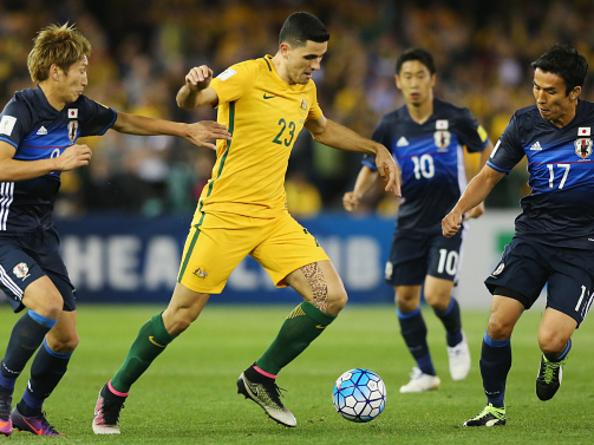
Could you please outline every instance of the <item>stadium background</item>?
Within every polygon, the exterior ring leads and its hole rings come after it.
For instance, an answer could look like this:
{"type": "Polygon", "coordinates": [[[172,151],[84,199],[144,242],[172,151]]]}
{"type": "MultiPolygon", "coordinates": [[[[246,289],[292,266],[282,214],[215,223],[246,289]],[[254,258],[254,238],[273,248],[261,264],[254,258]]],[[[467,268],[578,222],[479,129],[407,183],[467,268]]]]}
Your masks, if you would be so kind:
{"type": "MultiPolygon", "coordinates": [[[[316,78],[322,108],[328,116],[369,136],[381,115],[403,104],[392,81],[396,55],[409,46],[423,46],[435,54],[438,71],[437,96],[469,107],[496,141],[513,110],[532,103],[529,62],[558,40],[574,44],[593,63],[594,34],[590,33],[594,17],[591,1],[503,1],[492,3],[469,1],[404,1],[324,0],[312,2],[251,0],[247,1],[97,1],[5,0],[0,2],[0,98],[3,105],[15,90],[30,86],[25,60],[35,32],[49,23],[75,22],[93,44],[87,95],[118,110],[187,121],[214,117],[213,111],[187,112],[176,109],[174,97],[189,67],[205,63],[218,72],[237,61],[275,52],[278,29],[289,12],[301,9],[316,13],[328,24],[331,34],[329,52],[316,78]]],[[[62,192],[56,206],[68,266],[78,287],[80,301],[167,301],[174,278],[181,246],[196,199],[209,176],[214,154],[170,137],[145,138],[109,132],[105,137],[87,140],[95,150],[91,167],[63,174],[62,192]]],[[[353,185],[361,157],[319,146],[304,132],[296,144],[287,180],[289,207],[331,252],[354,302],[389,302],[392,291],[382,283],[383,267],[393,227],[394,200],[375,191],[355,218],[342,212],[340,196],[353,185]]],[[[487,216],[474,223],[465,247],[460,298],[464,305],[483,307],[490,301],[480,281],[493,265],[512,231],[519,198],[526,192],[525,166],[520,165],[500,184],[489,199],[487,216]]],[[[221,302],[292,301],[297,297],[288,291],[276,292],[252,261],[244,263],[234,275],[221,302]]],[[[591,78],[587,79],[585,98],[591,98],[591,78]]]]}

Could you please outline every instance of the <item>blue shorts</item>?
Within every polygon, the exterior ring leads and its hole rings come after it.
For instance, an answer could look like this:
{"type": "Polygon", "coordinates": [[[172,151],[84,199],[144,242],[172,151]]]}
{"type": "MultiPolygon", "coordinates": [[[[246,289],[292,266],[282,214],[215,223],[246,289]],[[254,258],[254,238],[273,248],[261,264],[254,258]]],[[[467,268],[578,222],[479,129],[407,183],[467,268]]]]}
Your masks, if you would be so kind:
{"type": "Polygon", "coordinates": [[[402,233],[397,230],[394,236],[389,259],[385,269],[385,280],[393,286],[406,285],[421,285],[427,275],[452,281],[456,280],[462,240],[462,232],[451,238],[445,238],[439,233],[423,234],[406,232],[402,233]]]}
{"type": "Polygon", "coordinates": [[[489,277],[485,280],[485,284],[492,294],[510,297],[520,301],[526,309],[530,308],[539,296],[546,283],[547,286],[547,297],[546,306],[557,310],[575,319],[578,325],[582,322],[591,306],[594,295],[594,251],[554,247],[523,238],[516,237],[506,246],[501,260],[489,277]]]}
{"type": "Polygon", "coordinates": [[[22,299],[27,286],[34,281],[43,276],[48,276],[60,293],[64,302],[63,310],[72,312],[76,307],[74,292],[74,287],[70,280],[59,250],[59,237],[54,228],[46,230],[41,230],[11,237],[0,237],[0,287],[5,293],[15,312],[23,309],[22,299]]]}

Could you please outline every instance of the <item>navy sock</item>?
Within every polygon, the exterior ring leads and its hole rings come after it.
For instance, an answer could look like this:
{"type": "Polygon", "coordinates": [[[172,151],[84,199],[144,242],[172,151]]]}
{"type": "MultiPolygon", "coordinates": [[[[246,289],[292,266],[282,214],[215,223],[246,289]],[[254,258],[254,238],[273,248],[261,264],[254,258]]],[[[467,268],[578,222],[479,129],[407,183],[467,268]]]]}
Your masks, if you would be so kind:
{"type": "Polygon", "coordinates": [[[41,347],[37,353],[31,367],[31,377],[24,393],[21,401],[18,405],[19,411],[26,416],[35,416],[41,414],[43,401],[48,398],[66,372],[68,363],[72,354],[71,352],[58,352],[52,350],[44,339],[41,347]]]}
{"type": "Polygon", "coordinates": [[[399,311],[397,313],[402,335],[407,346],[411,354],[417,362],[417,366],[423,373],[431,375],[436,375],[429,351],[428,345],[426,340],[427,330],[420,308],[418,308],[413,311],[404,313],[399,311]]]}
{"type": "Polygon", "coordinates": [[[481,373],[483,381],[483,385],[485,394],[489,403],[496,407],[503,407],[504,403],[505,389],[507,376],[512,364],[511,344],[510,339],[498,340],[493,339],[485,333],[483,340],[480,364],[481,373]]]}
{"type": "Polygon", "coordinates": [[[569,339],[563,350],[559,353],[549,354],[544,354],[546,358],[550,361],[555,362],[559,362],[565,359],[569,353],[571,349],[572,345],[572,343],[571,339],[569,339]]]}
{"type": "Polygon", "coordinates": [[[12,331],[4,357],[0,365],[0,387],[4,388],[12,393],[14,386],[16,380],[33,354],[37,349],[43,340],[46,333],[55,325],[56,321],[42,316],[31,310],[30,310],[20,318],[15,325],[12,331]]]}
{"type": "Polygon", "coordinates": [[[462,341],[460,309],[458,302],[454,297],[451,297],[448,307],[443,311],[434,309],[435,314],[442,322],[446,330],[446,338],[448,346],[452,347],[458,344],[462,341]]]}

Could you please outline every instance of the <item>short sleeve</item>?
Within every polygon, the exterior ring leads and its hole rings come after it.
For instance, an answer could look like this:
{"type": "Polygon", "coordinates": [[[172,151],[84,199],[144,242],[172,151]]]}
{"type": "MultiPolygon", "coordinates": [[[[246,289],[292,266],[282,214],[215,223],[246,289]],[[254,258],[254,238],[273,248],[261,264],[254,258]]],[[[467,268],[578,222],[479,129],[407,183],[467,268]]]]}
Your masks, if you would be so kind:
{"type": "Polygon", "coordinates": [[[80,130],[80,137],[89,136],[102,135],[110,128],[114,125],[118,114],[112,109],[104,105],[94,101],[85,96],[81,96],[79,104],[80,108],[79,112],[80,130]]]}
{"type": "Polygon", "coordinates": [[[315,84],[312,80],[311,82],[313,86],[311,97],[311,102],[308,113],[307,120],[316,120],[320,119],[323,115],[323,111],[319,105],[317,98],[317,89],[315,84]]]}
{"type": "Polygon", "coordinates": [[[210,87],[214,89],[217,94],[219,103],[226,103],[238,100],[254,83],[256,74],[254,71],[254,66],[249,60],[232,66],[222,72],[211,81],[210,87]]]}
{"type": "Polygon", "coordinates": [[[489,139],[488,135],[482,126],[478,122],[468,109],[464,108],[462,111],[458,120],[457,131],[461,144],[466,146],[469,152],[478,152],[483,151],[488,144],[489,139]]]}
{"type": "Polygon", "coordinates": [[[491,168],[503,173],[509,173],[517,163],[521,160],[524,155],[524,151],[522,145],[518,125],[518,115],[514,114],[504,132],[496,144],[487,163],[491,168]]]}
{"type": "Polygon", "coordinates": [[[22,102],[13,97],[8,103],[0,114],[0,140],[11,145],[16,149],[24,138],[31,130],[31,115],[27,106],[22,102]]]}

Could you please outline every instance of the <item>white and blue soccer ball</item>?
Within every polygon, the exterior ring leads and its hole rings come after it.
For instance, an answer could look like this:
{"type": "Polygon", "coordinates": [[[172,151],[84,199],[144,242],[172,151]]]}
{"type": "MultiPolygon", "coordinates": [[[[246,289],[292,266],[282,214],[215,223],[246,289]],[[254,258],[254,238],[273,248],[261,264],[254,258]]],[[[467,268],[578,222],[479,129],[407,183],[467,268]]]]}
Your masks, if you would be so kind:
{"type": "Polygon", "coordinates": [[[348,420],[356,422],[369,422],[381,414],[385,407],[387,397],[385,385],[381,377],[373,371],[362,368],[356,368],[345,372],[338,378],[333,388],[333,403],[336,410],[343,417],[348,420]]]}

